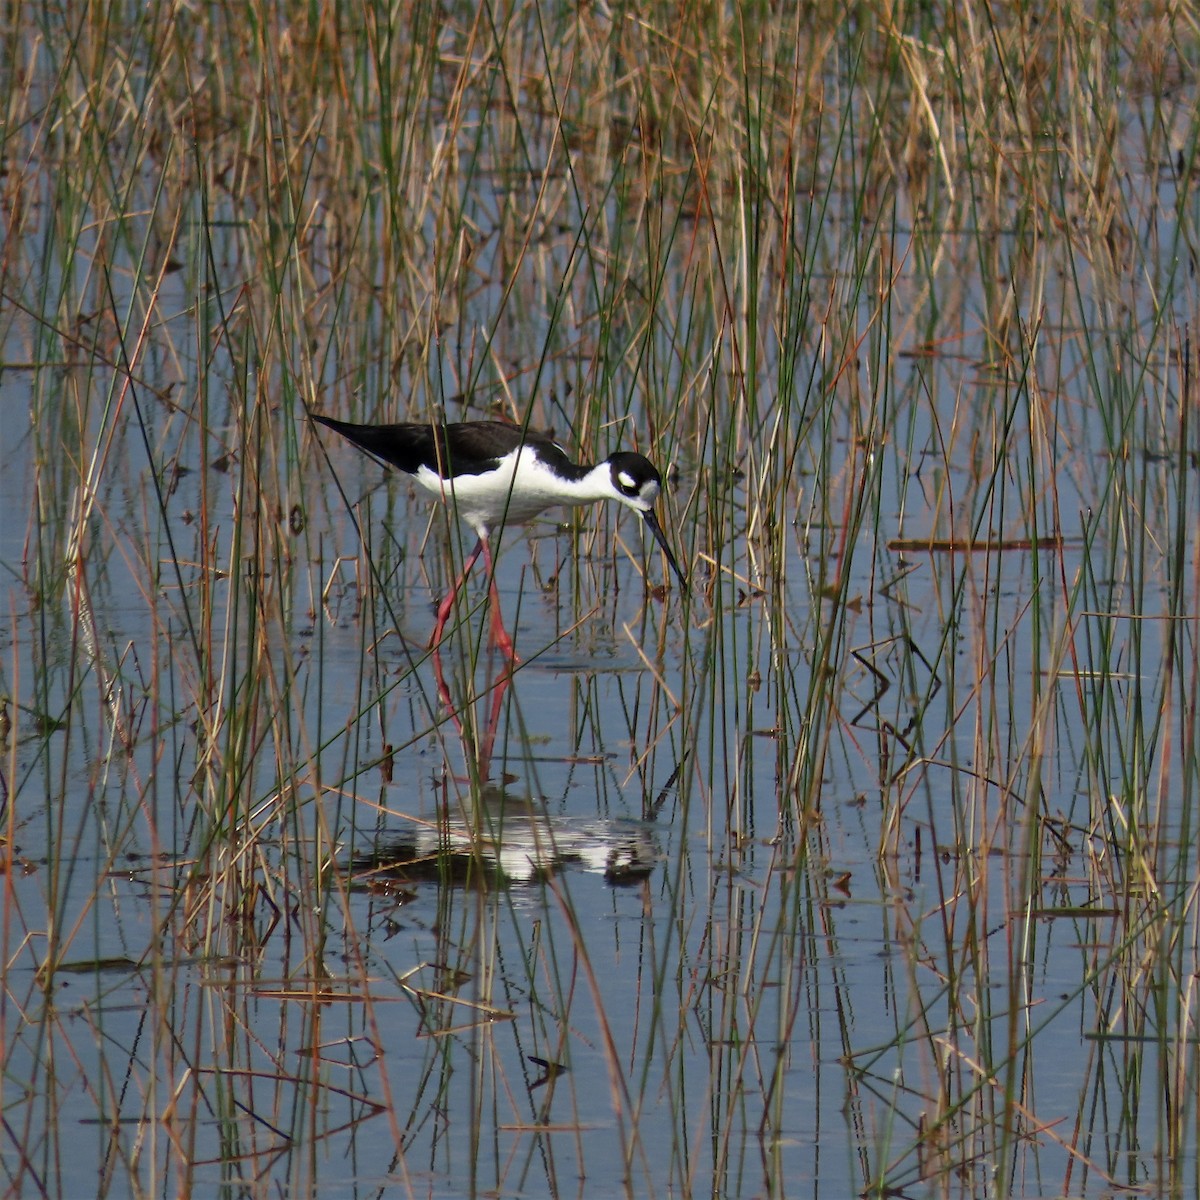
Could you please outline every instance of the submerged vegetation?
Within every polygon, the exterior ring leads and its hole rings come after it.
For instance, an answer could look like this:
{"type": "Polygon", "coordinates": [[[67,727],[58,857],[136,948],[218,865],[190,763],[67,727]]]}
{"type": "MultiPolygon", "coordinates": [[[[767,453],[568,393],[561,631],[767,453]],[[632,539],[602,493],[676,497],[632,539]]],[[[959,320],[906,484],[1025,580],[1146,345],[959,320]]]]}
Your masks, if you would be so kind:
{"type": "Polygon", "coordinates": [[[1,1173],[5,1194],[474,1195],[1035,1195],[1180,1194],[1197,1189],[1197,800],[1200,796],[1200,447],[1194,379],[1198,25],[1191,9],[1167,6],[515,5],[16,5],[0,57],[0,561],[1,1173]],[[427,645],[434,601],[461,566],[471,535],[313,427],[309,409],[358,420],[506,418],[552,434],[590,462],[619,447],[646,453],[669,480],[661,514],[693,584],[686,597],[631,521],[598,511],[503,532],[498,588],[523,661],[511,677],[488,643],[487,583],[474,580],[443,649],[453,711],[441,702],[427,645]]]}

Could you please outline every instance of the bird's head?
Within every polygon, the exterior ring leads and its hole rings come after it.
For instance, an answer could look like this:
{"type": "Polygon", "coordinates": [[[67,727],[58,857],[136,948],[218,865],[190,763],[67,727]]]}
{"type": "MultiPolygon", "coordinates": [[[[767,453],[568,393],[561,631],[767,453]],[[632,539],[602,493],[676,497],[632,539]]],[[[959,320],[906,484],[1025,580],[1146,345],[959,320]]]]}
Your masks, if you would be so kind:
{"type": "Polygon", "coordinates": [[[687,591],[687,579],[671,551],[661,526],[655,514],[654,506],[662,490],[662,479],[657,469],[643,456],[632,452],[617,452],[605,460],[611,487],[611,497],[637,513],[649,528],[666,556],[683,589],[687,591]]]}

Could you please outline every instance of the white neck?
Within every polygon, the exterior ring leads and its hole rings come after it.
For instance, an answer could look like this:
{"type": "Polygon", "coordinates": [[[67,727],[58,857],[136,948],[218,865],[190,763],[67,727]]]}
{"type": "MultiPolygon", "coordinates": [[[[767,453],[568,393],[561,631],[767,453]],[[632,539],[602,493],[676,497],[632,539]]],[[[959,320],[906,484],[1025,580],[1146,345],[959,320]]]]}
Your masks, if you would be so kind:
{"type": "Polygon", "coordinates": [[[587,474],[565,486],[570,492],[570,497],[562,500],[563,504],[584,505],[598,501],[620,499],[612,484],[611,469],[607,463],[601,463],[590,470],[587,474]]]}

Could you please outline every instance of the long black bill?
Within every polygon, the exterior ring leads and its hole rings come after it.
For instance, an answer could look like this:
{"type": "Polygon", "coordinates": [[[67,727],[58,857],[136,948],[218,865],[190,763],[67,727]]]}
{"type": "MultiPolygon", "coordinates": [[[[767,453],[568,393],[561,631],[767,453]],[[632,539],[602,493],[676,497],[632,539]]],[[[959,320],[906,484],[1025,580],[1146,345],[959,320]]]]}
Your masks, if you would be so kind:
{"type": "Polygon", "coordinates": [[[654,536],[679,580],[684,593],[688,592],[688,581],[673,554],[670,548],[662,528],[653,511],[648,510],[640,513],[640,514],[654,536]]]}

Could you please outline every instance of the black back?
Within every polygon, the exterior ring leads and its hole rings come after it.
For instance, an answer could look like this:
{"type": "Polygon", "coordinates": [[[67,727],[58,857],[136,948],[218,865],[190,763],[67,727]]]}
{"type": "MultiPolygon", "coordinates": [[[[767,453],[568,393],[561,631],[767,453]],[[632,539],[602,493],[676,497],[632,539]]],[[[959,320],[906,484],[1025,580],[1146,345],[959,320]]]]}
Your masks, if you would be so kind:
{"type": "Polygon", "coordinates": [[[519,447],[527,446],[564,478],[581,478],[588,470],[572,463],[563,449],[548,438],[511,424],[492,421],[457,422],[440,425],[426,423],[360,424],[345,422],[316,413],[309,413],[312,418],[332,429],[361,449],[406,473],[414,474],[425,466],[446,480],[458,476],[483,474],[497,467],[501,459],[519,447]]]}

